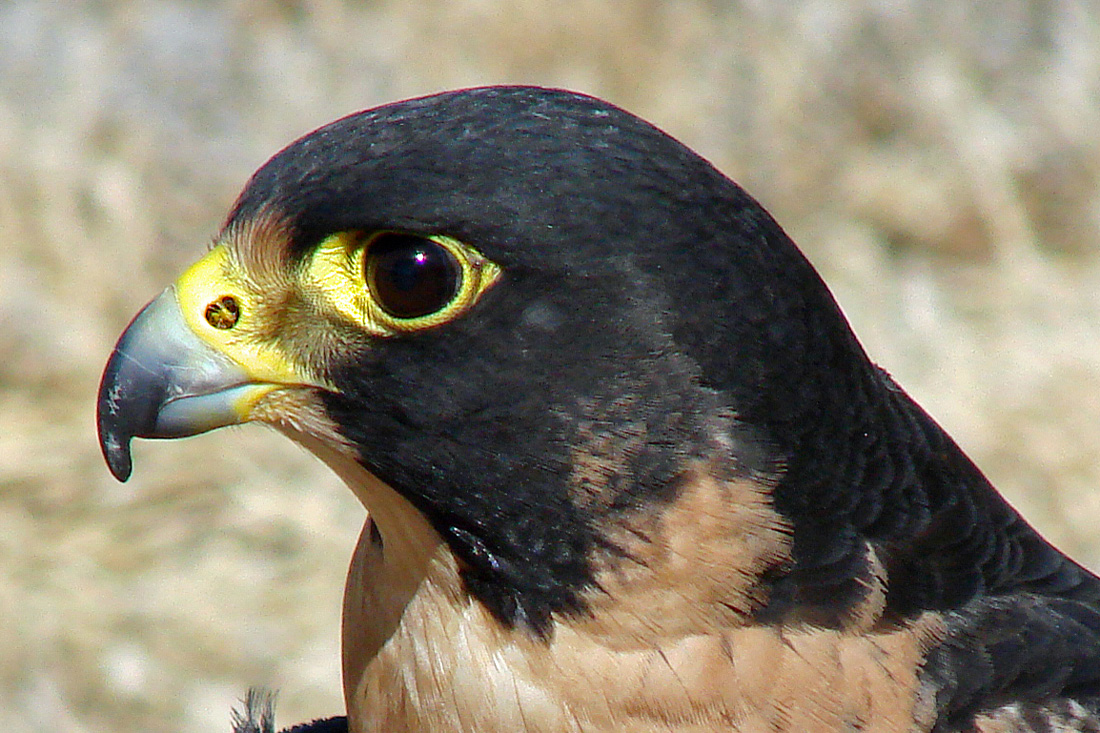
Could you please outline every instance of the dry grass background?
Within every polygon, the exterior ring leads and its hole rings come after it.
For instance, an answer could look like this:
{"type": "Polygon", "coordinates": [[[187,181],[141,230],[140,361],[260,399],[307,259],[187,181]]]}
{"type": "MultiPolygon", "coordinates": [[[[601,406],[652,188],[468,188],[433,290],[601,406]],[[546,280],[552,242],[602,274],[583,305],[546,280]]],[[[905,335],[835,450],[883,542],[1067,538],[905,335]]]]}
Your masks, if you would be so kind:
{"type": "Polygon", "coordinates": [[[341,486],[298,448],[257,428],[234,429],[181,442],[137,445],[135,479],[119,486],[101,463],[93,431],[93,399],[101,364],[129,317],[200,253],[247,175],[287,141],[339,115],[401,97],[472,84],[516,81],[566,86],[603,96],[661,125],[707,156],[764,202],[820,267],[868,348],[948,428],[1017,506],[1044,532],[1093,568],[1100,568],[1100,460],[1100,59],[1100,9],[1095,2],[1039,0],[936,4],[912,0],[707,1],[389,0],[360,4],[315,0],[295,3],[5,0],[0,6],[0,728],[9,731],[228,731],[228,709],[251,683],[278,687],[282,724],[342,710],[338,679],[338,611],[344,569],[363,512],[341,486]]]}

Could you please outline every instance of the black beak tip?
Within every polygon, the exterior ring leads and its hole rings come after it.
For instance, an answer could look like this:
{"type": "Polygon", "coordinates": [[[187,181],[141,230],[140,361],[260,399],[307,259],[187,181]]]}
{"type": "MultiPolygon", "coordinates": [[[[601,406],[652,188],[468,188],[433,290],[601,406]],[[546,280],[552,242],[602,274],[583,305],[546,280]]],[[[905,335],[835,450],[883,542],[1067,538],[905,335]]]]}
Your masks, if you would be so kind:
{"type": "Polygon", "coordinates": [[[116,348],[110,359],[103,375],[98,394],[96,416],[97,428],[100,447],[107,464],[113,476],[121,482],[127,481],[132,472],[132,463],[130,444],[133,432],[125,429],[124,420],[121,419],[122,406],[120,396],[121,388],[116,378],[118,353],[116,348]]]}
{"type": "Polygon", "coordinates": [[[104,423],[104,401],[101,396],[97,417],[99,442],[105,460],[113,476],[121,482],[127,481],[132,472],[132,461],[130,449],[130,436],[120,434],[104,423]]]}
{"type": "Polygon", "coordinates": [[[106,461],[113,476],[120,482],[126,482],[132,474],[132,462],[128,440],[126,443],[112,444],[105,442],[101,444],[106,461]]]}

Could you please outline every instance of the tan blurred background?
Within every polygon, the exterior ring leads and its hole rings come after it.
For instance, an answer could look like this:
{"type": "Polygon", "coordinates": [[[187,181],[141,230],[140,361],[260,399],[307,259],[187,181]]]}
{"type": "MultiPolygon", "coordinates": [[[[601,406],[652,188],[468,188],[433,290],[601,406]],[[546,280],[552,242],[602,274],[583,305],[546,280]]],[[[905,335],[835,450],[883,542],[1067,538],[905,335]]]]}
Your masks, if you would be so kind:
{"type": "Polygon", "coordinates": [[[655,122],[700,151],[759,198],[798,240],[829,282],[868,348],[948,429],[1040,530],[1092,567],[1100,569],[1100,302],[1100,7],[1071,0],[929,3],[918,0],[678,1],[443,0],[370,2],[144,2],[3,0],[0,4],[0,729],[7,731],[228,731],[228,710],[252,683],[280,688],[280,724],[339,712],[338,620],[344,568],[364,513],[343,488],[299,448],[258,428],[233,429],[181,442],[137,445],[133,480],[117,485],[102,464],[93,433],[93,400],[101,365],[128,318],[203,250],[247,175],[282,145],[332,118],[382,102],[457,86],[509,81],[567,86],[607,98],[655,122]]]}

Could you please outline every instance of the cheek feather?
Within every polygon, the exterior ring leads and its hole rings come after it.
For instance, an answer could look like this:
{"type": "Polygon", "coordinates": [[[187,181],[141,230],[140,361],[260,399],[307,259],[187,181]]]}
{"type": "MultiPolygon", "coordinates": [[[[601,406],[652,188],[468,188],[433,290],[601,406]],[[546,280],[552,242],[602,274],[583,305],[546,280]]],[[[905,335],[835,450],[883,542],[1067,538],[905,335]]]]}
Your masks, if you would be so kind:
{"type": "Polygon", "coordinates": [[[217,241],[228,246],[239,271],[247,276],[256,290],[281,290],[291,287],[293,275],[292,246],[293,229],[290,219],[273,207],[265,207],[254,216],[246,219],[237,219],[224,229],[217,241]]]}
{"type": "Polygon", "coordinates": [[[358,460],[358,451],[354,444],[345,437],[329,416],[316,389],[290,387],[274,390],[266,395],[252,409],[251,416],[253,420],[272,426],[292,439],[312,449],[316,446],[325,446],[327,451],[341,456],[346,460],[358,460]]]}

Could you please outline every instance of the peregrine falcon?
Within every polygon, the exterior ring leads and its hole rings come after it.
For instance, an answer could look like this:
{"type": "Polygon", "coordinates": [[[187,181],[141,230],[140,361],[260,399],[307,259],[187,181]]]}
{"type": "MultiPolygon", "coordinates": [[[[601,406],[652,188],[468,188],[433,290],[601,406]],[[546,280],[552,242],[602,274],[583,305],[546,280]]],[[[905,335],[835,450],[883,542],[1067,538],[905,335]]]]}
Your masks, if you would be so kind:
{"type": "Polygon", "coordinates": [[[1051,545],[1016,513],[940,426],[867,356],[818,273],[763,207],[700,156],[643,120],[592,96],[535,87],[486,87],[404,101],[344,117],[293,142],[259,169],[237,199],[211,250],[133,319],[108,361],[98,397],[98,435],[112,473],[129,477],[131,438],[176,438],[250,420],[272,426],[309,449],[345,481],[369,512],[345,584],[342,664],[348,728],[352,733],[411,731],[1100,731],[1100,581],[1051,545]]]}

